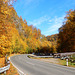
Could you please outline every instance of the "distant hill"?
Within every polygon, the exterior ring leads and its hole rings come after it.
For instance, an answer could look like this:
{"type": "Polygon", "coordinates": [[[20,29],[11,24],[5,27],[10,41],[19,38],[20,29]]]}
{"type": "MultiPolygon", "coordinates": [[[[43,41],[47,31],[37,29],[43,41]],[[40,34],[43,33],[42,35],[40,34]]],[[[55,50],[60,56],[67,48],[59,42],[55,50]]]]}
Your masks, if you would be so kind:
{"type": "Polygon", "coordinates": [[[46,37],[48,41],[52,42],[57,41],[58,35],[59,34],[53,34],[55,35],[51,35],[46,37]]]}

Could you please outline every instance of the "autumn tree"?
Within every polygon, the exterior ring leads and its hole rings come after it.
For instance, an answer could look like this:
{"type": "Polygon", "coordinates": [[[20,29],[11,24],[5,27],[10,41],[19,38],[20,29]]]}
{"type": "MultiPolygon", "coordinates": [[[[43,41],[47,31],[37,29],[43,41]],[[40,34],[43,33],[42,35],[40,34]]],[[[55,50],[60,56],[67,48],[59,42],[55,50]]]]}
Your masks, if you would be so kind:
{"type": "Polygon", "coordinates": [[[11,45],[10,40],[12,35],[10,33],[11,27],[12,29],[12,24],[9,22],[7,18],[10,14],[9,6],[10,7],[12,6],[8,5],[8,2],[10,1],[6,0],[8,1],[4,0],[0,0],[0,53],[1,51],[0,55],[1,53],[4,57],[5,54],[10,52],[9,49],[11,45]]]}
{"type": "Polygon", "coordinates": [[[61,28],[59,28],[58,42],[58,52],[71,52],[75,51],[75,10],[69,10],[69,11],[66,16],[65,19],[66,17],[66,22],[63,24],[61,28]]]}

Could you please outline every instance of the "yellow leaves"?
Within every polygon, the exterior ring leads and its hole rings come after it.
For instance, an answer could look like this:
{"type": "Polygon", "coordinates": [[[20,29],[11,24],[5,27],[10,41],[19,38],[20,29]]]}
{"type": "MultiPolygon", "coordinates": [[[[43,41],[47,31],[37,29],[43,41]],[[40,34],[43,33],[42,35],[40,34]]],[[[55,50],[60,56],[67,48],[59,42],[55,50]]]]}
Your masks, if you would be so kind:
{"type": "Polygon", "coordinates": [[[0,38],[0,48],[1,52],[3,55],[7,53],[8,51],[9,53],[9,49],[11,44],[10,42],[5,35],[2,35],[0,38]]]}
{"type": "Polygon", "coordinates": [[[2,35],[1,39],[5,40],[6,37],[3,35],[2,35]]]}
{"type": "Polygon", "coordinates": [[[0,49],[4,54],[8,52],[13,53],[11,52],[16,53],[20,52],[21,53],[25,53],[25,52],[27,49],[28,48],[33,51],[34,50],[35,52],[38,48],[41,49],[41,47],[46,47],[44,48],[48,47],[51,47],[51,43],[47,41],[46,37],[45,36],[41,34],[41,30],[39,29],[38,29],[32,25],[30,26],[27,25],[27,21],[25,19],[24,22],[21,16],[20,19],[17,15],[17,13],[16,13],[14,8],[11,6],[10,7],[10,3],[14,2],[14,0],[11,1],[13,2],[9,2],[12,0],[3,0],[6,2],[1,5],[0,20],[0,31],[3,33],[0,33],[0,49]]]}
{"type": "Polygon", "coordinates": [[[5,14],[8,14],[8,10],[6,5],[2,6],[1,7],[1,12],[5,14]]]}

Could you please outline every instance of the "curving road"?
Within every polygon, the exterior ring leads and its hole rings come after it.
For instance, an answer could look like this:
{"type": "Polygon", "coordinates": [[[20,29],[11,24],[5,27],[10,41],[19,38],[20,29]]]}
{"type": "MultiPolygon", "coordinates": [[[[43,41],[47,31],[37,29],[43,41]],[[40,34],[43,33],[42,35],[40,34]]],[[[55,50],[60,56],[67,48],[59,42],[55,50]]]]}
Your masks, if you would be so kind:
{"type": "Polygon", "coordinates": [[[75,75],[75,68],[69,68],[64,66],[58,65],[57,65],[50,63],[38,60],[34,59],[31,59],[26,56],[28,55],[16,55],[18,56],[14,56],[10,58],[12,63],[20,70],[25,74],[30,75],[75,75]]]}

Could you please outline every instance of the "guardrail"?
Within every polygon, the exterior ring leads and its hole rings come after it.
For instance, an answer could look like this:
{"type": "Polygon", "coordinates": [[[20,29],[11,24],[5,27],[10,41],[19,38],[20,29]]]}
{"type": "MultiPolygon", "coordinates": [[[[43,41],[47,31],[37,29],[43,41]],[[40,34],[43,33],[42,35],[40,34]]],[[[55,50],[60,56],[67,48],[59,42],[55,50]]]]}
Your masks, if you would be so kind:
{"type": "Polygon", "coordinates": [[[0,73],[6,72],[8,69],[9,71],[10,65],[9,63],[7,66],[0,68],[0,73]]]}
{"type": "Polygon", "coordinates": [[[0,74],[4,72],[5,74],[8,69],[9,71],[10,65],[10,64],[7,65],[7,66],[0,68],[0,74]]]}
{"type": "Polygon", "coordinates": [[[10,56],[8,61],[7,59],[7,55],[6,53],[5,60],[5,65],[7,65],[7,66],[0,68],[0,74],[4,72],[6,75],[6,71],[9,70],[10,66],[10,56]]]}
{"type": "Polygon", "coordinates": [[[0,74],[4,72],[6,75],[6,71],[9,70],[10,66],[10,61],[9,63],[10,59],[8,61],[6,56],[5,63],[7,66],[5,66],[1,68],[0,69],[0,74]]]}

